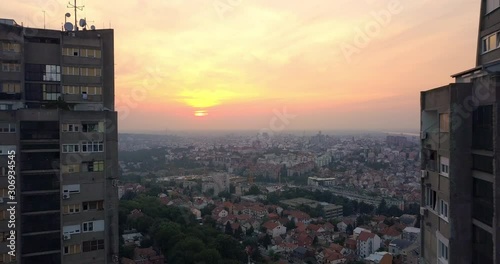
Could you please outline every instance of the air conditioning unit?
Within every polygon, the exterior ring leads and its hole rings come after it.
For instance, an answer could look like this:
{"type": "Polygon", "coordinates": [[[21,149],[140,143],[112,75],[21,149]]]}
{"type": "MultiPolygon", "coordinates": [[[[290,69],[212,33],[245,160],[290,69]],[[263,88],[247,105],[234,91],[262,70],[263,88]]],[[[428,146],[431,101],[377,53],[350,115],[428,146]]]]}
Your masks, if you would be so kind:
{"type": "Polygon", "coordinates": [[[70,240],[71,238],[70,234],[64,234],[63,236],[63,240],[70,240]]]}
{"type": "Polygon", "coordinates": [[[427,137],[427,132],[421,132],[420,135],[421,140],[422,139],[426,139],[427,137]]]}
{"type": "Polygon", "coordinates": [[[69,199],[70,197],[70,195],[68,194],[63,194],[63,199],[69,199]]]}
{"type": "Polygon", "coordinates": [[[420,207],[420,214],[423,216],[427,216],[428,212],[428,209],[424,207],[420,207]]]}
{"type": "Polygon", "coordinates": [[[428,171],[426,170],[421,170],[421,178],[424,179],[428,177],[428,171]]]}

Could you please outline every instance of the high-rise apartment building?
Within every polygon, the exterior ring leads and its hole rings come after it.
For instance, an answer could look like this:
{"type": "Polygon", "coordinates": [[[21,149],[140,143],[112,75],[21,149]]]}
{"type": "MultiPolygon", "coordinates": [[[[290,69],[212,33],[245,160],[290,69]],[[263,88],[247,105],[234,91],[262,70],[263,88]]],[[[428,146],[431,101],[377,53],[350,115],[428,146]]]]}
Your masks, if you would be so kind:
{"type": "Polygon", "coordinates": [[[114,30],[90,30],[68,31],[37,29],[19,26],[12,20],[0,18],[0,240],[0,263],[87,263],[112,263],[118,261],[118,217],[117,184],[118,167],[117,158],[117,114],[114,110],[114,30]]]}
{"type": "Polygon", "coordinates": [[[500,149],[500,109],[498,105],[500,101],[500,0],[482,0],[481,4],[476,67],[454,75],[456,82],[445,86],[426,91],[421,93],[422,186],[421,229],[421,255],[424,263],[477,264],[487,264],[500,263],[500,169],[500,160],[498,156],[500,149]]]}

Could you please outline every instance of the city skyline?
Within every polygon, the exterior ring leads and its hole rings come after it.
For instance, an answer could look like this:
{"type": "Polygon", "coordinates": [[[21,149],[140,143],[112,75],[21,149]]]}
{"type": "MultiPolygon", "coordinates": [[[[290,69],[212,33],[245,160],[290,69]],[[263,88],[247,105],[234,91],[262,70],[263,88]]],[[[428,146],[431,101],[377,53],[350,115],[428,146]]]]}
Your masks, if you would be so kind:
{"type": "MultiPolygon", "coordinates": [[[[315,5],[294,1],[290,2],[236,1],[217,0],[186,3],[180,1],[136,1],[124,3],[109,1],[97,4],[90,1],[78,1],[86,7],[79,14],[99,29],[111,27],[116,31],[116,108],[119,113],[119,131],[130,132],[148,129],[161,131],[167,127],[172,130],[233,129],[257,130],[270,127],[275,116],[286,113],[294,117],[276,126],[288,130],[335,130],[339,129],[401,131],[417,131],[419,126],[419,92],[423,89],[453,82],[449,75],[474,66],[474,54],[461,52],[476,48],[477,27],[479,4],[468,1],[453,2],[454,9],[447,8],[452,2],[364,1],[357,3],[342,1],[331,4],[321,0],[315,5]],[[367,25],[379,27],[378,34],[374,33],[364,45],[357,45],[354,40],[367,25]]],[[[44,10],[47,29],[60,29],[65,13],[73,11],[66,8],[66,1],[51,1],[39,4],[22,2],[9,4],[0,11],[0,17],[11,18],[26,26],[44,28],[44,10]]]]}

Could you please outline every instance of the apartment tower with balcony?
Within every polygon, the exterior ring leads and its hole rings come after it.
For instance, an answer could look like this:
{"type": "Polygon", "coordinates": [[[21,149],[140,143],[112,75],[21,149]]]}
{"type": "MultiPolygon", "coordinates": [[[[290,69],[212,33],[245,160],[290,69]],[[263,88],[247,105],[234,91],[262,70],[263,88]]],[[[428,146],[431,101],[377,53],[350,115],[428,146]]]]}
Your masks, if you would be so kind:
{"type": "Polygon", "coordinates": [[[500,263],[500,168],[500,159],[497,158],[500,151],[500,91],[500,0],[481,0],[476,67],[453,75],[455,82],[445,86],[422,92],[421,97],[422,203],[421,212],[421,255],[424,263],[460,263],[487,264],[500,263]]]}
{"type": "Polygon", "coordinates": [[[113,29],[68,31],[50,30],[23,27],[8,19],[0,19],[0,263],[114,263],[118,258],[117,143],[117,114],[114,109],[114,44],[113,29]],[[15,191],[15,227],[9,226],[11,202],[9,188],[15,191]],[[9,255],[8,239],[13,229],[15,233],[15,257],[9,255]],[[14,185],[9,186],[8,175],[13,175],[13,170],[16,177],[14,185]],[[16,162],[14,167],[8,163],[12,158],[16,162]]]}

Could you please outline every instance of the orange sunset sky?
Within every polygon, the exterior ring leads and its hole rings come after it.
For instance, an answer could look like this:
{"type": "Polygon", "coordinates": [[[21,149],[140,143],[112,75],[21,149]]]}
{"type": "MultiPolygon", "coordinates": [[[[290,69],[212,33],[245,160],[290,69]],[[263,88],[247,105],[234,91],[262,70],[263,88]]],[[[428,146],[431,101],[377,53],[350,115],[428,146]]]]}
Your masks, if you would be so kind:
{"type": "MultiPolygon", "coordinates": [[[[85,17],[99,29],[112,27],[115,31],[116,110],[120,113],[120,128],[122,132],[163,130],[210,129],[248,129],[257,130],[268,127],[276,112],[286,112],[294,117],[286,125],[286,129],[299,130],[359,129],[393,131],[417,131],[419,127],[419,92],[454,82],[450,75],[474,67],[480,0],[313,0],[125,0],[79,0],[85,8],[78,16],[85,17]],[[367,24],[371,30],[368,42],[356,46],[355,37],[366,31],[367,24]],[[373,14],[382,12],[389,15],[377,20],[373,14]],[[349,56],[342,50],[347,47],[355,48],[349,56]]],[[[20,0],[1,3],[0,17],[14,19],[25,26],[43,28],[43,11],[45,11],[47,28],[60,29],[66,12],[73,12],[66,8],[67,0],[20,0]]]]}

